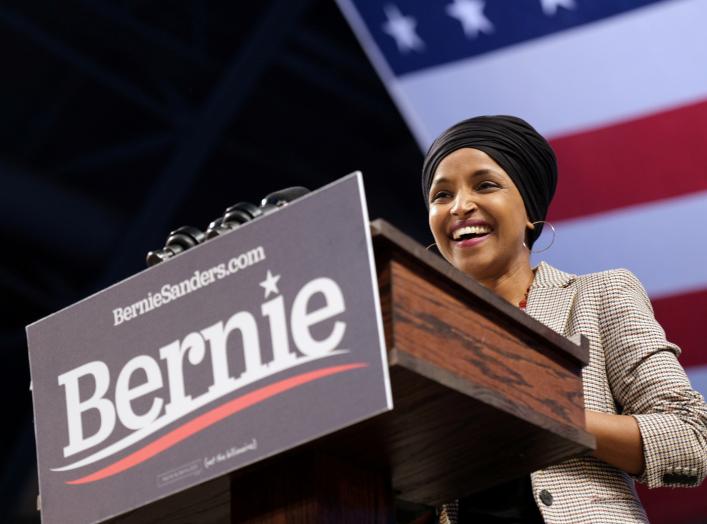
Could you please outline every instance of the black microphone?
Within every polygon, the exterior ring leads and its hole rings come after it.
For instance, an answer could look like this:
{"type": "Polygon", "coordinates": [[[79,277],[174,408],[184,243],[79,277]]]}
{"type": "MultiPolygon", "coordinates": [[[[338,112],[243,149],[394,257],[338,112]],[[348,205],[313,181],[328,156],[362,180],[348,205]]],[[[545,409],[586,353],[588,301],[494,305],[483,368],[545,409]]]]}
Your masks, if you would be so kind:
{"type": "Polygon", "coordinates": [[[205,233],[192,226],[183,226],[171,232],[168,237],[163,249],[148,252],[146,259],[148,267],[155,265],[205,241],[232,230],[243,224],[280,208],[310,192],[305,186],[293,186],[266,195],[262,200],[260,206],[245,201],[239,202],[226,209],[223,216],[214,220],[209,224],[205,233]]]}
{"type": "Polygon", "coordinates": [[[148,267],[155,265],[205,241],[207,236],[203,232],[196,228],[191,226],[183,226],[171,232],[170,232],[163,249],[147,252],[146,261],[148,267]]]}
{"type": "Polygon", "coordinates": [[[218,218],[210,223],[207,229],[206,234],[207,239],[213,238],[219,235],[236,228],[242,224],[262,215],[263,211],[257,206],[248,202],[239,202],[225,210],[223,217],[218,218]]]}
{"type": "Polygon", "coordinates": [[[247,202],[240,202],[228,208],[225,212],[223,217],[218,218],[210,223],[207,229],[206,234],[208,240],[238,227],[242,224],[263,215],[277,210],[292,201],[310,192],[306,187],[298,186],[293,186],[268,194],[263,198],[259,207],[247,202]]]}
{"type": "Polygon", "coordinates": [[[293,186],[269,194],[262,199],[260,206],[266,213],[277,209],[310,192],[308,188],[301,186],[293,186]]]}

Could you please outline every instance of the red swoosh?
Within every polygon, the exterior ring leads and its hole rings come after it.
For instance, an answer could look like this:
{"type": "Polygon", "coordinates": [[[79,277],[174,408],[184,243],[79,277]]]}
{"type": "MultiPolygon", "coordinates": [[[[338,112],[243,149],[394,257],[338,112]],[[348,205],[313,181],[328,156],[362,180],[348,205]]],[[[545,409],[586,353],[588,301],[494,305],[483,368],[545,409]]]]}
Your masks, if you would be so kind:
{"type": "Polygon", "coordinates": [[[127,456],[91,474],[72,481],[67,481],[66,484],[76,485],[91,483],[114,475],[136,466],[195,434],[224,419],[236,413],[272,397],[310,382],[332,375],[368,366],[366,363],[353,363],[351,364],[329,367],[297,375],[266,386],[231,400],[203,414],[175,429],[127,456]]]}

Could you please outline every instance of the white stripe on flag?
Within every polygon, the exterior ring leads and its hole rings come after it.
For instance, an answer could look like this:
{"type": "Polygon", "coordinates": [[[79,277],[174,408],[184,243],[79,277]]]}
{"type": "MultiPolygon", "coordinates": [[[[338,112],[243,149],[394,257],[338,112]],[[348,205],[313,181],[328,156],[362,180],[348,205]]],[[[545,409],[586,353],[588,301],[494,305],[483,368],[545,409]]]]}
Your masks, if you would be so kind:
{"type": "Polygon", "coordinates": [[[513,114],[527,119],[542,133],[551,138],[559,135],[617,122],[707,98],[707,64],[704,59],[707,48],[707,2],[703,0],[683,0],[662,2],[536,40],[522,43],[488,54],[404,75],[396,80],[388,79],[389,87],[412,125],[418,140],[425,150],[437,134],[461,119],[481,114],[513,114]]]}
{"type": "MultiPolygon", "coordinates": [[[[565,271],[580,274],[621,267],[627,268],[635,273],[643,283],[652,298],[683,293],[707,288],[707,190],[686,196],[623,208],[615,211],[555,223],[557,237],[553,246],[548,251],[537,256],[565,271]]],[[[539,249],[548,244],[552,232],[547,227],[535,247],[539,249]]]]}
{"type": "Polygon", "coordinates": [[[685,369],[690,380],[692,386],[695,390],[700,392],[703,396],[707,398],[707,366],[692,366],[685,369]]]}

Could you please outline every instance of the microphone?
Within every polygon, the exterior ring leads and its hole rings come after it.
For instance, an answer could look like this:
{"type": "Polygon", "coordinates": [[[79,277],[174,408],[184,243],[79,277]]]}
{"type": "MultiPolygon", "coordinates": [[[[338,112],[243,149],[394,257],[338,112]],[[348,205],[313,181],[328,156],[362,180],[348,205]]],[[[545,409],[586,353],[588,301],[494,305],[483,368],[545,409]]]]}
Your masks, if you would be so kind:
{"type": "Polygon", "coordinates": [[[146,261],[148,267],[155,265],[205,241],[207,236],[203,232],[196,228],[191,226],[183,226],[171,232],[170,232],[163,249],[147,252],[146,261]]]}
{"type": "Polygon", "coordinates": [[[226,209],[223,216],[211,222],[207,228],[206,235],[207,239],[211,239],[235,228],[246,222],[263,215],[263,211],[257,206],[248,202],[238,202],[238,203],[226,209]]]}
{"type": "Polygon", "coordinates": [[[277,210],[311,191],[304,186],[293,186],[266,195],[258,206],[249,202],[241,201],[226,209],[223,216],[210,222],[205,233],[192,226],[183,226],[171,232],[168,237],[165,246],[161,249],[148,252],[146,259],[147,266],[151,267],[205,241],[232,230],[249,221],[277,210]]]}
{"type": "Polygon", "coordinates": [[[259,207],[247,202],[240,202],[228,208],[225,212],[223,217],[218,218],[210,223],[206,232],[207,239],[213,238],[238,227],[244,223],[277,210],[285,205],[310,192],[310,190],[302,186],[292,186],[266,195],[262,200],[259,207]]]}
{"type": "Polygon", "coordinates": [[[266,213],[276,210],[276,209],[285,205],[310,192],[308,188],[301,186],[293,186],[269,194],[262,199],[260,206],[266,213]]]}

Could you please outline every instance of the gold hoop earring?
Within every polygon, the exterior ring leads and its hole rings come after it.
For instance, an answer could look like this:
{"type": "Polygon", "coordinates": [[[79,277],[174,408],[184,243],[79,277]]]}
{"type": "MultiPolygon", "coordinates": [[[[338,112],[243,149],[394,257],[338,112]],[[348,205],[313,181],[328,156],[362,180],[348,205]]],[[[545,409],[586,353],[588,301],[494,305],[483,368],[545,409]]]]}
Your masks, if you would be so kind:
{"type": "Polygon", "coordinates": [[[547,226],[549,226],[553,234],[552,239],[548,245],[544,248],[538,251],[534,251],[527,246],[525,242],[523,242],[523,246],[529,249],[530,254],[537,254],[542,253],[549,250],[555,242],[556,236],[556,231],[554,227],[549,221],[539,221],[530,223],[534,226],[537,224],[544,224],[547,226]]]}

